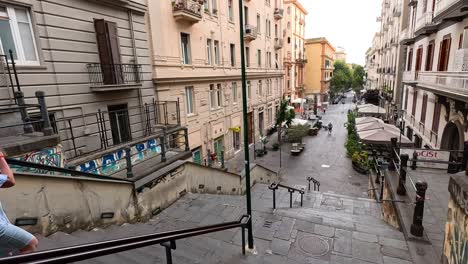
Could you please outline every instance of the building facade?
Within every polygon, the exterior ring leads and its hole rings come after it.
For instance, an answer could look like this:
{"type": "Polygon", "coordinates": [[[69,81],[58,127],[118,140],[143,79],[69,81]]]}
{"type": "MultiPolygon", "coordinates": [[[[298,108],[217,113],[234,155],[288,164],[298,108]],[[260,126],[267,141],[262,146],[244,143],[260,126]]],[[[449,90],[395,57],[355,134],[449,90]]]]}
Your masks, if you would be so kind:
{"type": "Polygon", "coordinates": [[[151,60],[153,67],[153,80],[158,99],[180,101],[181,110],[181,123],[188,127],[190,147],[195,162],[203,163],[214,152],[219,160],[222,150],[226,159],[231,157],[242,148],[243,136],[243,121],[248,123],[249,144],[258,142],[260,136],[265,135],[275,122],[275,114],[283,93],[283,55],[284,35],[282,24],[284,13],[283,4],[281,0],[255,1],[243,1],[245,54],[247,74],[248,120],[242,120],[242,97],[239,10],[238,1],[223,1],[213,0],[205,1],[177,0],[175,1],[149,1],[149,21],[153,52],[151,60]]]}
{"type": "Polygon", "coordinates": [[[345,49],[341,47],[338,47],[335,52],[335,60],[340,60],[346,62],[347,56],[345,49]]]}
{"type": "Polygon", "coordinates": [[[401,41],[406,45],[405,60],[405,71],[403,75],[403,102],[405,134],[414,141],[417,147],[439,148],[449,150],[464,150],[467,136],[467,108],[468,96],[466,92],[468,76],[466,63],[468,56],[468,33],[466,29],[468,25],[468,2],[459,0],[443,1],[408,1],[404,13],[406,22],[401,35],[401,41]]]}
{"type": "Polygon", "coordinates": [[[335,49],[327,39],[322,37],[322,38],[307,39],[305,42],[305,46],[307,58],[307,63],[305,67],[305,98],[310,102],[318,106],[328,102],[330,87],[330,82],[333,75],[335,53],[335,49]]]}
{"type": "MultiPolygon", "coordinates": [[[[147,10],[146,1],[142,0],[116,1],[59,1],[19,0],[17,1],[0,1],[0,21],[3,26],[0,35],[0,83],[0,118],[2,122],[0,137],[17,136],[23,133],[23,125],[8,129],[4,125],[22,124],[23,121],[33,121],[28,126],[30,131],[42,132],[40,110],[32,104],[37,104],[36,95],[38,91],[44,92],[48,110],[48,116],[52,124],[53,133],[60,135],[60,158],[69,162],[83,157],[90,153],[104,152],[110,149],[150,135],[156,130],[145,123],[148,119],[156,122],[151,125],[158,125],[155,115],[145,115],[145,109],[152,108],[151,113],[156,113],[156,95],[153,87],[150,45],[145,17],[147,10]],[[12,78],[12,61],[16,64],[17,78],[12,78]],[[23,96],[28,107],[18,107],[23,96]],[[25,109],[29,117],[20,116],[21,109],[25,109]]],[[[173,102],[174,118],[164,123],[177,124],[177,104],[173,102]]]]}
{"type": "Polygon", "coordinates": [[[366,62],[365,69],[367,74],[366,78],[365,89],[371,90],[378,89],[378,85],[380,74],[376,71],[379,69],[380,57],[379,58],[380,52],[380,32],[374,35],[372,48],[371,46],[366,53],[366,62]]]}
{"type": "Polygon", "coordinates": [[[283,33],[285,40],[285,45],[283,53],[283,57],[285,74],[284,83],[285,91],[284,96],[292,100],[304,97],[304,67],[307,62],[305,52],[305,17],[308,13],[298,0],[284,0],[285,16],[283,23],[284,29],[283,33]]]}

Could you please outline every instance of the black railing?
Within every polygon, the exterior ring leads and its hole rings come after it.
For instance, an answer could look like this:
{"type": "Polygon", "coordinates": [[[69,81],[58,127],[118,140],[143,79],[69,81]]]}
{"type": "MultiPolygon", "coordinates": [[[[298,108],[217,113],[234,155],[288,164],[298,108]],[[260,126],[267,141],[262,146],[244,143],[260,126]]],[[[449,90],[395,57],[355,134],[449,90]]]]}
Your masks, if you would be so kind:
{"type": "Polygon", "coordinates": [[[86,172],[77,171],[69,168],[64,168],[46,165],[35,163],[19,160],[11,158],[6,158],[7,163],[13,167],[18,166],[25,168],[33,168],[37,172],[35,176],[42,174],[47,174],[51,172],[58,174],[62,176],[67,176],[84,177],[88,178],[104,180],[108,180],[122,182],[131,182],[133,181],[113,177],[100,175],[92,173],[86,172]]]}
{"type": "Polygon", "coordinates": [[[311,182],[313,182],[314,186],[314,191],[320,191],[320,182],[312,177],[307,177],[306,179],[308,182],[308,191],[312,190],[311,189],[311,182]]]}
{"type": "Polygon", "coordinates": [[[301,208],[303,205],[303,201],[304,189],[299,189],[281,184],[282,183],[272,183],[268,188],[273,191],[273,209],[276,209],[276,190],[280,188],[281,187],[287,189],[290,195],[290,208],[292,208],[293,202],[293,193],[297,191],[298,193],[299,191],[301,198],[300,204],[301,208]]]}
{"type": "Polygon", "coordinates": [[[153,102],[144,104],[143,106],[123,107],[117,110],[98,110],[97,112],[74,116],[55,119],[52,124],[58,131],[62,141],[64,155],[69,159],[112,148],[119,145],[123,145],[129,142],[149,137],[156,134],[162,134],[162,129],[167,128],[176,127],[180,125],[180,110],[178,101],[157,101],[153,100],[153,102]]]}
{"type": "Polygon", "coordinates": [[[105,85],[118,85],[133,84],[137,84],[141,83],[142,79],[142,66],[139,64],[111,64],[91,63],[87,64],[87,68],[91,85],[97,87],[105,85]]]}
{"type": "Polygon", "coordinates": [[[249,223],[252,218],[248,215],[243,215],[239,220],[218,224],[201,227],[151,234],[144,235],[105,241],[68,247],[37,252],[24,255],[14,256],[0,259],[0,264],[15,264],[28,263],[43,264],[47,263],[50,264],[67,263],[85,260],[107,255],[119,253],[130,250],[158,244],[166,248],[166,259],[168,264],[172,264],[172,250],[176,250],[176,241],[182,239],[211,233],[226,230],[237,228],[242,228],[242,254],[245,254],[245,229],[249,227],[249,223]]]}

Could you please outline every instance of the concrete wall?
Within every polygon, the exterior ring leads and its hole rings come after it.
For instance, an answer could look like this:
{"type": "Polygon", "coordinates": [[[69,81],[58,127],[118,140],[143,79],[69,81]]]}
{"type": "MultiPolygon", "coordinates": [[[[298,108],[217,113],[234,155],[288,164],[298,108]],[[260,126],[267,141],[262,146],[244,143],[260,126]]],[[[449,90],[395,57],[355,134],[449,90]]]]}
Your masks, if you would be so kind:
{"type": "MultiPolygon", "coordinates": [[[[385,221],[390,225],[400,230],[401,230],[401,228],[398,215],[393,201],[394,199],[391,188],[392,188],[390,184],[386,179],[384,185],[383,197],[383,201],[381,206],[382,216],[383,220],[385,221]]],[[[387,173],[386,177],[391,177],[391,175],[387,173]]]]}
{"type": "MultiPolygon", "coordinates": [[[[155,214],[168,207],[187,192],[227,195],[240,195],[245,193],[245,178],[239,175],[198,165],[190,162],[185,162],[167,173],[157,177],[150,181],[139,191],[135,191],[133,183],[120,181],[96,180],[87,178],[21,173],[15,173],[17,184],[12,188],[0,190],[0,197],[3,207],[11,222],[15,223],[17,218],[37,218],[37,225],[24,227],[27,231],[48,235],[58,231],[70,232],[80,229],[88,230],[98,226],[102,226],[148,220],[155,214]],[[115,216],[111,219],[101,219],[101,213],[113,212],[115,216]]],[[[263,183],[278,182],[277,173],[257,165],[252,168],[252,185],[257,182],[263,183]]]]}
{"type": "Polygon", "coordinates": [[[7,215],[13,224],[17,218],[30,217],[37,217],[38,221],[37,225],[25,227],[30,232],[48,235],[58,231],[70,232],[79,229],[86,229],[109,224],[120,224],[137,220],[137,214],[133,198],[133,185],[129,183],[120,183],[67,177],[44,175],[37,175],[16,173],[16,187],[0,190],[0,199],[7,215]],[[114,212],[114,219],[101,219],[101,212],[114,212]]]}
{"type": "Polygon", "coordinates": [[[448,215],[445,229],[444,246],[443,248],[442,263],[447,264],[461,264],[468,263],[468,183],[467,176],[460,174],[451,177],[448,188],[450,193],[450,197],[448,207],[448,215]]]}

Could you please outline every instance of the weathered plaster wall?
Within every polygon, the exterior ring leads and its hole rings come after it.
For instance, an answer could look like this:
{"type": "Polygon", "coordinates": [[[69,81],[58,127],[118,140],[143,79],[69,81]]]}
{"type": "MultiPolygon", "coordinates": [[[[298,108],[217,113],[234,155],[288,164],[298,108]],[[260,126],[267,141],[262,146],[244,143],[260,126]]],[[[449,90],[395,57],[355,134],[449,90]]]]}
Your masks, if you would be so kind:
{"type": "MultiPolygon", "coordinates": [[[[185,162],[171,171],[154,179],[140,191],[136,192],[133,183],[92,179],[66,176],[58,176],[23,173],[15,173],[17,184],[12,188],[0,190],[0,196],[4,209],[13,224],[17,218],[38,218],[37,225],[24,227],[30,232],[48,235],[58,231],[70,232],[80,229],[88,230],[94,227],[115,224],[148,220],[155,214],[169,206],[187,192],[232,195],[239,195],[244,193],[245,179],[240,175],[205,167],[189,162],[185,162]],[[101,213],[113,212],[115,216],[111,219],[101,219],[101,213]]],[[[277,180],[276,173],[260,166],[253,166],[252,171],[252,185],[256,182],[268,183],[277,180]]]]}
{"type": "Polygon", "coordinates": [[[87,229],[108,224],[121,224],[127,222],[132,222],[136,220],[136,213],[133,198],[133,185],[128,183],[115,183],[67,177],[42,176],[23,173],[16,173],[16,187],[0,190],[0,198],[4,209],[12,224],[17,218],[32,217],[37,217],[38,223],[34,226],[25,227],[28,231],[48,235],[57,231],[71,231],[79,229],[87,229]],[[106,220],[100,218],[103,212],[114,212],[114,218],[106,220]]]}
{"type": "Polygon", "coordinates": [[[444,244],[442,259],[442,263],[447,264],[464,264],[468,263],[468,180],[466,175],[456,175],[451,177],[449,184],[450,199],[448,206],[448,213],[445,231],[444,244]]]}

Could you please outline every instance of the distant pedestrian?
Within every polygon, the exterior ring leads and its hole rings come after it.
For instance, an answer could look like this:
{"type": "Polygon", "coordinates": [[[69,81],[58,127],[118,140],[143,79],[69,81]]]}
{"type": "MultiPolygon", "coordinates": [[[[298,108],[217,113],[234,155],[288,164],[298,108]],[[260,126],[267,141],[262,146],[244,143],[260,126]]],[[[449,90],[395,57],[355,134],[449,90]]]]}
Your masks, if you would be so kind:
{"type": "Polygon", "coordinates": [[[331,122],[328,124],[328,133],[331,134],[332,132],[332,130],[333,126],[331,122]]]}
{"type": "MultiPolygon", "coordinates": [[[[26,231],[10,223],[0,203],[0,257],[10,256],[16,253],[28,253],[32,252],[36,250],[38,244],[38,240],[32,235],[26,231]]],[[[13,173],[10,168],[6,161],[2,152],[0,152],[0,188],[9,188],[15,186],[15,179],[13,173]]]]}

